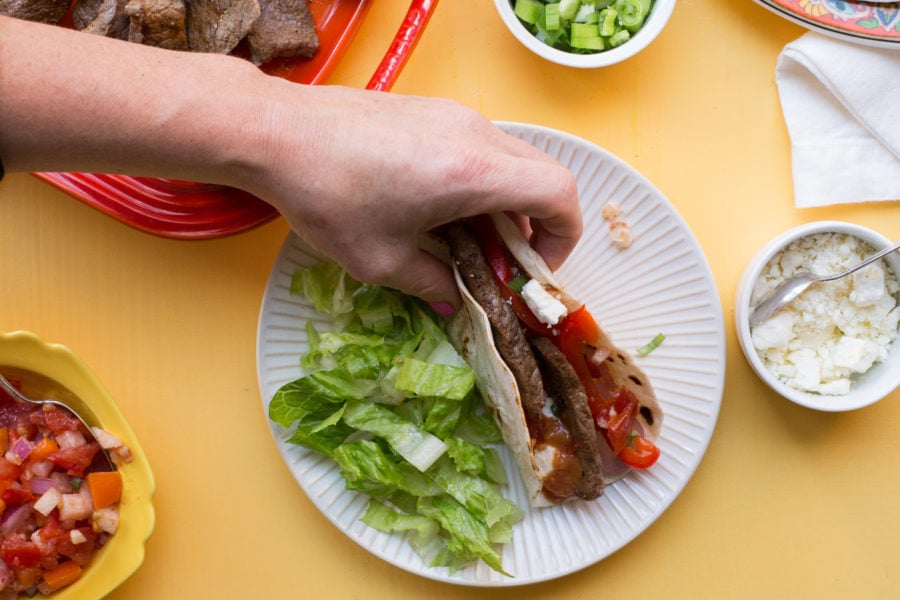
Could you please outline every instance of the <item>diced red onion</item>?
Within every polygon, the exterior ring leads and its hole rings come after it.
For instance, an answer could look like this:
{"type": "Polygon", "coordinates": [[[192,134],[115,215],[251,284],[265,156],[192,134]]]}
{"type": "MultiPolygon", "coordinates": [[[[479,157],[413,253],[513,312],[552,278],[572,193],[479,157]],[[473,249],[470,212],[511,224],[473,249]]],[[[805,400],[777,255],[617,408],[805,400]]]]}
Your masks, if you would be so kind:
{"type": "Polygon", "coordinates": [[[606,483],[618,480],[627,473],[630,469],[623,461],[613,454],[612,450],[605,440],[601,439],[599,444],[600,450],[602,469],[602,477],[606,483]]]}
{"type": "Polygon", "coordinates": [[[26,438],[20,437],[15,440],[12,446],[12,450],[19,458],[23,460],[27,458],[30,454],[33,448],[33,446],[26,438]]]}
{"type": "Polygon", "coordinates": [[[27,521],[30,515],[31,509],[31,505],[27,503],[18,506],[7,508],[0,520],[0,531],[4,535],[8,535],[20,529],[27,521]]]}
{"type": "Polygon", "coordinates": [[[42,495],[51,488],[55,487],[55,483],[53,479],[42,477],[34,477],[30,479],[31,492],[36,495],[42,495]]]}

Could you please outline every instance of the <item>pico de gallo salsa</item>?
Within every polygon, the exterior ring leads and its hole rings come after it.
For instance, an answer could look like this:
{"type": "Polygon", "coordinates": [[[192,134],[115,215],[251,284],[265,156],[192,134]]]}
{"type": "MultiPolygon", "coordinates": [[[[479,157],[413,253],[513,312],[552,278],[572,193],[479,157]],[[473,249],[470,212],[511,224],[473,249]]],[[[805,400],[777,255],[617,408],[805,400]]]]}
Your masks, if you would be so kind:
{"type": "MultiPolygon", "coordinates": [[[[98,470],[92,463],[99,452],[106,451],[115,464],[119,465],[132,459],[127,446],[115,436],[98,428],[91,428],[99,443],[95,442],[79,420],[64,409],[51,405],[32,407],[16,401],[0,389],[0,600],[50,594],[78,580],[94,554],[116,532],[119,522],[118,506],[122,489],[122,478],[118,471],[98,470]]],[[[12,377],[6,377],[20,390],[21,382],[12,377]]]]}

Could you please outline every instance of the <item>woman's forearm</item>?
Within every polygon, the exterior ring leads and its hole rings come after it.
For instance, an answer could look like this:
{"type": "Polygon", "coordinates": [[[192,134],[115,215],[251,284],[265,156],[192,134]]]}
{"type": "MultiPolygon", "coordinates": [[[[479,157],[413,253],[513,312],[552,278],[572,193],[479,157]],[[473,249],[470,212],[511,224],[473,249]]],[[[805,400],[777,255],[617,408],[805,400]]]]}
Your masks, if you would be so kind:
{"type": "Polygon", "coordinates": [[[55,170],[123,173],[182,178],[232,184],[237,182],[254,132],[260,131],[261,106],[253,99],[265,93],[267,77],[246,61],[226,56],[167,51],[131,44],[57,27],[49,27],[0,17],[0,153],[7,171],[55,170]]]}

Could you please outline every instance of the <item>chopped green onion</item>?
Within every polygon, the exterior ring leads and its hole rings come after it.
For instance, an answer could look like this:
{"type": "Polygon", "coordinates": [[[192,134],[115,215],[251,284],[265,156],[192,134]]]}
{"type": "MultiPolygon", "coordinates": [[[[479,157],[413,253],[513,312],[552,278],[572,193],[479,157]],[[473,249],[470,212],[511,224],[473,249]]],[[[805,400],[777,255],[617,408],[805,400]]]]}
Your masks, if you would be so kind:
{"type": "Polygon", "coordinates": [[[651,341],[637,349],[636,352],[641,355],[647,355],[659,346],[665,339],[664,334],[658,333],[651,341]]]}
{"type": "Polygon", "coordinates": [[[559,5],[559,14],[562,19],[569,21],[573,20],[578,10],[581,3],[580,0],[560,0],[559,5]]]}
{"type": "Polygon", "coordinates": [[[514,11],[517,17],[526,23],[532,25],[537,24],[544,10],[544,4],[538,0],[516,0],[514,11]]]}
{"type": "Polygon", "coordinates": [[[523,288],[528,281],[528,278],[520,274],[516,276],[506,284],[509,288],[519,294],[520,294],[523,288]]]}
{"type": "Polygon", "coordinates": [[[544,17],[544,26],[549,31],[554,31],[560,29],[560,18],[559,3],[554,4],[549,4],[545,6],[544,17]]]}
{"type": "Polygon", "coordinates": [[[600,18],[599,31],[601,36],[608,37],[614,35],[617,29],[616,21],[618,14],[615,8],[610,7],[602,10],[600,14],[600,18]]]}
{"type": "Polygon", "coordinates": [[[630,39],[643,25],[651,11],[655,0],[510,0],[518,18],[538,40],[560,50],[582,54],[599,52],[621,45],[630,39]]]}
{"type": "Polygon", "coordinates": [[[620,45],[630,39],[630,33],[627,29],[623,29],[616,32],[616,33],[609,37],[609,41],[610,47],[615,47],[620,45]]]}

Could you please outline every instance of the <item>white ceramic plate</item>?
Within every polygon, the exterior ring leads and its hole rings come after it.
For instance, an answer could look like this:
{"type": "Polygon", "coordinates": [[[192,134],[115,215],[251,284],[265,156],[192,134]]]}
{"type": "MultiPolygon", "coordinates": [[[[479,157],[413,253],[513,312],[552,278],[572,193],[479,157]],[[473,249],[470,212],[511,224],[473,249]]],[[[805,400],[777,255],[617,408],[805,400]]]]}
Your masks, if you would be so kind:
{"type": "MultiPolygon", "coordinates": [[[[507,578],[478,563],[451,575],[445,569],[429,568],[414,554],[401,536],[379,533],[358,521],[366,508],[366,498],[345,489],[337,467],[319,455],[285,442],[291,433],[270,422],[272,434],[287,465],[308,497],[335,526],[370,552],[399,567],[422,576],[451,583],[480,586],[511,586],[553,579],[594,564],[629,543],[659,517],[684,488],[700,462],[713,432],[723,393],[725,366],[724,322],[719,297],[706,259],[687,225],[660,192],[630,166],[596,146],[568,134],[529,125],[501,123],[506,130],[554,156],[572,169],[579,183],[585,219],[585,236],[558,276],[576,296],[582,298],[620,348],[637,349],[661,331],[668,337],[651,355],[637,358],[653,382],[666,417],[658,443],[663,456],[647,472],[636,472],[608,487],[603,497],[593,502],[577,501],[546,509],[526,509],[525,519],[515,528],[514,540],[503,549],[503,565],[515,577],[507,578]],[[635,237],[631,247],[621,251],[608,238],[608,225],[599,212],[609,199],[619,203],[635,237]]],[[[288,235],[274,266],[262,301],[257,352],[259,383],[265,412],[278,387],[300,376],[299,357],[308,348],[304,326],[311,317],[321,326],[328,325],[303,299],[289,295],[290,278],[295,269],[317,262],[320,257],[294,235],[288,235]]],[[[504,493],[525,508],[525,492],[509,454],[503,448],[503,459],[513,482],[504,493]]]]}

